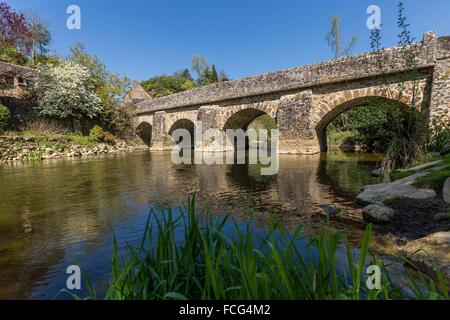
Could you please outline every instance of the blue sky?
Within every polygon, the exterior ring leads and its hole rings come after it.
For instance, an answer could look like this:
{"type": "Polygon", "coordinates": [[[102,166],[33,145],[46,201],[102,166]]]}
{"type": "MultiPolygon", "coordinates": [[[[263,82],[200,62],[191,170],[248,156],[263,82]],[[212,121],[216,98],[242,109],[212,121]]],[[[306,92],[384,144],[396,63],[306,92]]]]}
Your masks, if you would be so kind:
{"type": "MultiPolygon", "coordinates": [[[[382,12],[384,46],[396,45],[398,31],[396,26],[397,0],[314,0],[310,1],[278,0],[166,0],[162,1],[144,0],[118,1],[114,0],[10,0],[6,3],[18,10],[32,9],[49,22],[53,36],[52,48],[59,54],[67,54],[69,46],[76,42],[84,42],[88,51],[99,56],[109,69],[137,80],[143,80],[155,75],[171,73],[175,70],[189,67],[193,55],[202,54],[219,69],[224,69],[230,77],[234,79],[330,59],[332,54],[324,39],[329,28],[331,15],[338,14],[342,17],[343,36],[349,40],[353,34],[361,37],[354,53],[369,51],[369,31],[366,26],[366,9],[371,4],[380,5],[382,12]],[[66,26],[66,8],[73,4],[80,5],[82,16],[82,30],[68,30],[66,26]]],[[[414,36],[421,41],[423,32],[434,30],[440,35],[450,35],[450,0],[406,0],[406,13],[414,36]]]]}

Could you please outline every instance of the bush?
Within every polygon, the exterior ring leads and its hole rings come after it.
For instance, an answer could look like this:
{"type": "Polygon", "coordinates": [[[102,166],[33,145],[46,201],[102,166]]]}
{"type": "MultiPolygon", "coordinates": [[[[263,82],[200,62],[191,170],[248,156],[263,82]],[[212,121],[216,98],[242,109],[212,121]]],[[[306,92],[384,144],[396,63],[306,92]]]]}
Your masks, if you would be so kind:
{"type": "Polygon", "coordinates": [[[134,117],[135,105],[128,105],[130,106],[125,106],[118,108],[113,109],[107,116],[105,120],[108,127],[113,133],[123,138],[128,139],[134,137],[134,117]]]}
{"type": "Polygon", "coordinates": [[[110,144],[114,144],[115,140],[114,135],[107,131],[103,130],[100,126],[96,125],[90,131],[89,136],[89,140],[93,142],[97,142],[100,143],[102,142],[110,144]]]}
{"type": "Polygon", "coordinates": [[[4,131],[7,129],[10,117],[10,112],[8,108],[1,104],[0,105],[0,132],[4,131]]]}
{"type": "Polygon", "coordinates": [[[443,116],[438,118],[433,121],[433,129],[428,138],[427,147],[429,152],[440,152],[449,147],[450,147],[450,120],[447,116],[443,116]]]}

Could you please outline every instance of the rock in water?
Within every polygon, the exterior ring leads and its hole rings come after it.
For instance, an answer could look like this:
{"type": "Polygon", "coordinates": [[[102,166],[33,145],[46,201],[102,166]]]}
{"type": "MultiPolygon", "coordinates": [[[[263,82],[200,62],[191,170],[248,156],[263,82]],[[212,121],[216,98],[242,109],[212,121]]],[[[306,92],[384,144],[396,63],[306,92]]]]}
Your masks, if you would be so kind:
{"type": "Polygon", "coordinates": [[[414,264],[423,272],[431,276],[435,276],[434,264],[435,262],[443,274],[447,283],[450,283],[450,232],[439,232],[411,242],[402,247],[400,251],[408,260],[414,264]]]}
{"type": "Polygon", "coordinates": [[[383,171],[382,168],[378,168],[380,169],[373,170],[371,173],[371,176],[376,177],[381,177],[383,175],[383,171]]]}
{"type": "Polygon", "coordinates": [[[358,195],[356,199],[359,202],[363,204],[371,204],[383,202],[387,199],[397,198],[414,199],[430,199],[436,197],[436,193],[434,190],[417,188],[413,184],[417,178],[425,176],[429,173],[418,173],[393,182],[366,186],[363,192],[358,195]]]}
{"type": "Polygon", "coordinates": [[[444,201],[448,204],[450,204],[450,177],[445,181],[443,189],[443,197],[444,201]]]}
{"type": "Polygon", "coordinates": [[[376,203],[378,204],[373,204],[369,205],[364,208],[363,209],[363,215],[364,219],[365,219],[376,224],[384,224],[388,223],[393,219],[394,215],[394,210],[383,205],[384,204],[376,203]]]}

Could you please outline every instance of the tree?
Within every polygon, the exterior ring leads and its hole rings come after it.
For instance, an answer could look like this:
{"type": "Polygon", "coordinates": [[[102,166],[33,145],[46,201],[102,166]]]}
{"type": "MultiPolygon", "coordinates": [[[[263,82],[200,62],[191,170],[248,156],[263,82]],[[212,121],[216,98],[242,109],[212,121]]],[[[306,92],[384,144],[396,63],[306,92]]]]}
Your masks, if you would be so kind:
{"type": "Polygon", "coordinates": [[[73,47],[70,48],[71,54],[68,59],[87,68],[93,80],[95,91],[98,97],[101,99],[103,107],[106,113],[110,111],[114,106],[118,104],[128,91],[131,84],[130,80],[126,77],[121,77],[116,73],[111,72],[106,69],[106,67],[96,55],[92,56],[87,53],[84,45],[80,43],[76,43],[73,47]]]}
{"type": "Polygon", "coordinates": [[[349,54],[349,53],[356,45],[358,41],[358,37],[354,35],[351,39],[347,47],[344,46],[342,36],[341,27],[340,16],[334,15],[331,19],[331,27],[329,31],[326,36],[326,40],[329,46],[334,54],[335,58],[338,58],[349,54]]]}
{"type": "Polygon", "coordinates": [[[146,81],[142,82],[142,86],[149,92],[151,96],[156,98],[180,92],[192,89],[198,86],[193,80],[189,80],[189,78],[185,72],[181,72],[177,71],[172,75],[165,75],[154,77],[146,81]]]}
{"type": "Polygon", "coordinates": [[[222,70],[221,70],[218,76],[218,81],[221,82],[229,81],[229,79],[225,72],[222,70]]]}
{"type": "Polygon", "coordinates": [[[0,43],[0,60],[6,62],[18,65],[26,65],[28,61],[28,58],[20,51],[16,48],[12,46],[6,45],[1,45],[0,43]]]}
{"type": "Polygon", "coordinates": [[[205,57],[200,55],[197,55],[193,57],[191,63],[192,69],[196,72],[198,76],[199,82],[201,82],[201,80],[207,70],[209,65],[208,61],[205,57]]]}
{"type": "Polygon", "coordinates": [[[15,47],[25,55],[29,53],[31,49],[31,44],[29,40],[31,32],[26,22],[24,15],[17,13],[10,8],[9,5],[4,2],[0,2],[0,45],[3,47],[15,47]]]}
{"type": "Polygon", "coordinates": [[[69,61],[64,62],[59,65],[41,65],[38,69],[34,88],[38,98],[39,109],[39,113],[44,116],[53,117],[64,119],[80,120],[85,117],[94,118],[101,115],[103,111],[101,99],[97,95],[95,91],[95,85],[88,69],[78,64],[69,61]]]}
{"type": "Polygon", "coordinates": [[[31,11],[24,13],[27,25],[30,31],[29,35],[31,44],[31,58],[34,66],[36,66],[37,60],[36,62],[37,51],[38,49],[41,56],[47,54],[49,48],[47,48],[51,41],[51,34],[47,22],[35,13],[31,11]]]}

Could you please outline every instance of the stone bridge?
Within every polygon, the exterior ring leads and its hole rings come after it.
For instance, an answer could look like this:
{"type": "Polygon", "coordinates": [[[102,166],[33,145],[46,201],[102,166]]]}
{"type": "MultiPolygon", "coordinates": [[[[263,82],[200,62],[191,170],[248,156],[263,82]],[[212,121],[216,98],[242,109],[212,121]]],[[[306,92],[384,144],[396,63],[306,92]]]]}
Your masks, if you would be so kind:
{"type": "Polygon", "coordinates": [[[133,100],[137,107],[136,116],[138,132],[152,150],[164,150],[171,149],[175,143],[170,135],[175,129],[185,128],[193,132],[199,122],[202,121],[202,130],[216,128],[221,130],[241,128],[245,130],[253,120],[266,113],[276,121],[279,132],[279,153],[312,154],[327,150],[326,129],[329,123],[340,114],[353,107],[363,106],[378,100],[419,108],[428,122],[441,115],[450,116],[450,37],[437,37],[433,31],[424,34],[422,41],[411,46],[390,48],[374,53],[367,53],[257,76],[214,84],[156,99],[146,98],[133,100]],[[417,58],[417,68],[412,72],[405,62],[405,55],[414,51],[417,58]]]}

